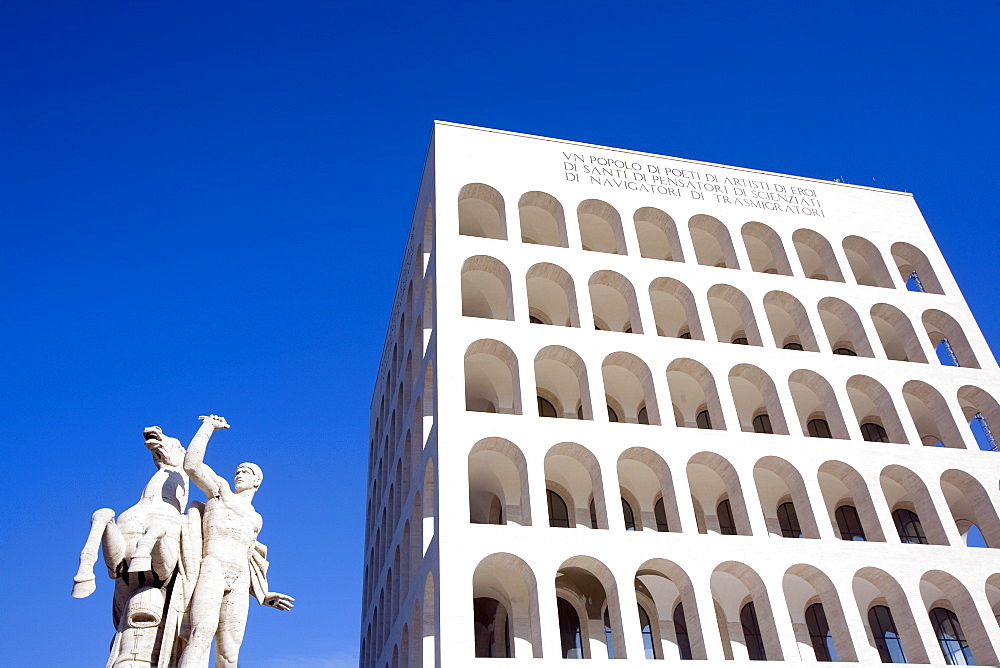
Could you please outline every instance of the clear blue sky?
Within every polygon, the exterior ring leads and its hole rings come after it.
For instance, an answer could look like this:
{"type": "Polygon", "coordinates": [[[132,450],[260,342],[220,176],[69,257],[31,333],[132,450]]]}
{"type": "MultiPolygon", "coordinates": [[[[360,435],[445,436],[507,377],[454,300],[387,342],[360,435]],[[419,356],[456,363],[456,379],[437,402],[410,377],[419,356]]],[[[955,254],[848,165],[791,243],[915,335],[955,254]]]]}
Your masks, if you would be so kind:
{"type": "Polygon", "coordinates": [[[260,539],[271,547],[271,588],[298,598],[290,614],[253,606],[241,666],[275,668],[356,666],[360,604],[368,405],[405,237],[433,118],[722,163],[913,191],[989,341],[1000,340],[997,293],[998,75],[1000,4],[992,3],[849,2],[547,3],[146,2],[11,0],[0,7],[0,193],[3,366],[0,378],[4,527],[0,569],[6,602],[0,613],[2,663],[13,666],[103,666],[111,636],[109,580],[89,600],[70,599],[71,578],[92,510],[105,505],[120,511],[133,504],[152,467],[140,430],[153,423],[188,442],[204,412],[224,414],[234,426],[213,439],[206,461],[227,475],[244,459],[259,462],[267,476],[255,503],[266,521],[260,539]]]}

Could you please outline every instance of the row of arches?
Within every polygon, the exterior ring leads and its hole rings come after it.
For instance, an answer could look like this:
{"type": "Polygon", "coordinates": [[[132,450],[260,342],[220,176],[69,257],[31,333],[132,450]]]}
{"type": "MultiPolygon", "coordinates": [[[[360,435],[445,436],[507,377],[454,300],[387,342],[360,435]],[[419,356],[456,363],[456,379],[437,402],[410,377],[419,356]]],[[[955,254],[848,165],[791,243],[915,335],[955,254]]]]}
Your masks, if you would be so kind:
{"type": "MultiPolygon", "coordinates": [[[[756,530],[775,537],[885,542],[898,540],[910,544],[950,545],[949,534],[972,546],[1000,547],[1000,518],[989,493],[974,476],[953,468],[942,473],[936,489],[930,489],[916,473],[900,465],[886,466],[878,475],[875,490],[857,469],[837,460],[825,461],[808,480],[787,460],[772,455],[759,458],[745,480],[726,458],[706,451],[692,456],[686,464],[684,479],[677,482],[664,458],[648,448],[630,447],[619,456],[615,473],[621,504],[620,523],[612,515],[618,512],[618,501],[606,498],[606,490],[616,488],[613,481],[606,482],[598,460],[588,449],[576,443],[560,443],[549,449],[544,458],[547,520],[549,527],[603,529],[616,526],[635,531],[737,535],[753,535],[756,530]],[[954,522],[954,530],[947,529],[941,519],[943,513],[954,522]],[[759,514],[746,498],[756,492],[759,514]]],[[[528,487],[528,464],[519,447],[504,438],[492,437],[477,442],[468,456],[469,518],[474,524],[529,525],[544,522],[541,518],[532,519],[532,505],[528,487]]]]}
{"type": "MultiPolygon", "coordinates": [[[[803,368],[790,373],[785,386],[778,386],[764,370],[751,364],[737,364],[727,374],[731,392],[725,401],[710,370],[695,360],[683,357],[672,361],[665,370],[666,389],[641,359],[631,353],[617,352],[608,355],[600,366],[608,421],[721,430],[729,428],[753,433],[782,434],[800,433],[806,437],[844,439],[861,437],[864,441],[906,444],[912,442],[937,447],[995,449],[996,444],[989,425],[1000,425],[1000,405],[988,392],[967,384],[956,392],[957,406],[949,402],[935,387],[923,381],[910,380],[892,394],[878,381],[866,375],[851,376],[839,392],[820,373],[803,368]],[[844,393],[855,421],[850,427],[841,408],[844,393]],[[895,405],[904,404],[912,422],[905,426],[895,405]],[[669,413],[659,405],[658,396],[669,397],[669,413]],[[964,435],[957,425],[963,422],[969,427],[964,435]]],[[[536,354],[533,363],[537,416],[551,418],[594,420],[600,401],[599,395],[594,397],[585,362],[576,352],[562,346],[546,346],[536,354]]],[[[472,343],[465,353],[466,409],[470,411],[516,414],[533,412],[522,405],[519,363],[513,351],[500,341],[485,339],[472,343]]]]}
{"type": "Polygon", "coordinates": [[[629,658],[627,649],[641,647],[646,659],[708,659],[720,655],[728,660],[785,660],[908,663],[944,662],[950,665],[997,664],[997,653],[989,640],[980,609],[999,614],[1000,573],[990,577],[976,596],[952,575],[931,569],[919,578],[920,601],[910,601],[899,582],[880,568],[866,567],[857,570],[848,582],[836,583],[817,567],[799,563],[787,569],[776,587],[769,588],[753,568],[736,560],[716,565],[706,582],[693,580],[676,562],[661,558],[649,559],[635,571],[631,584],[634,600],[606,565],[591,556],[574,556],[561,564],[553,577],[554,591],[540,593],[533,571],[525,561],[510,553],[496,553],[483,558],[473,573],[473,631],[476,657],[542,657],[542,627],[558,631],[558,648],[562,659],[629,658]],[[779,612],[783,601],[787,616],[779,612]]]}
{"type": "MultiPolygon", "coordinates": [[[[508,235],[504,198],[497,190],[485,184],[475,183],[462,187],[458,196],[459,231],[461,235],[506,240],[508,235]]],[[[567,248],[570,242],[563,207],[557,199],[545,192],[533,191],[521,196],[518,202],[521,242],[567,248]]],[[[589,199],[578,204],[577,215],[580,243],[583,250],[623,255],[628,254],[626,237],[621,216],[613,206],[601,200],[589,199]]],[[[641,257],[668,261],[685,262],[685,251],[675,222],[666,212],[652,207],[642,207],[633,214],[635,236],[641,257]]],[[[742,268],[728,227],[713,216],[698,214],[688,221],[690,248],[698,264],[733,269],[742,268]]],[[[746,256],[752,271],[792,276],[793,270],[780,235],[769,226],[753,220],[740,228],[746,256]]],[[[804,277],[845,283],[844,273],[831,243],[818,232],[804,228],[792,233],[791,240],[804,277]]],[[[871,241],[851,234],[842,240],[843,255],[858,285],[888,288],[896,287],[880,251],[871,241]]],[[[890,255],[907,290],[943,294],[941,283],[924,253],[910,243],[898,242],[891,245],[890,255]]]]}
{"type": "MultiPolygon", "coordinates": [[[[698,304],[707,305],[718,342],[758,346],[765,345],[753,304],[742,291],[726,283],[710,286],[702,302],[685,284],[673,278],[663,277],[652,281],[647,290],[657,336],[704,340],[711,335],[703,326],[698,304]]],[[[829,296],[818,301],[815,315],[811,315],[797,298],[780,290],[766,293],[761,304],[776,347],[792,350],[819,352],[821,348],[813,323],[817,315],[831,351],[841,355],[876,357],[865,325],[851,304],[829,296]]],[[[479,255],[464,261],[461,276],[462,310],[463,316],[505,320],[515,320],[511,274],[505,265],[494,257],[479,255]]],[[[583,327],[574,281],[570,274],[553,263],[541,263],[531,266],[525,276],[529,323],[571,327],[583,327]]],[[[594,329],[639,334],[645,333],[636,292],[630,280],[614,271],[604,270],[594,273],[587,282],[594,329]]],[[[872,327],[888,360],[928,363],[928,356],[908,316],[895,306],[878,302],[868,311],[872,327]]],[[[979,362],[962,327],[951,315],[937,309],[926,309],[920,319],[934,355],[943,365],[979,368],[979,362]]]]}

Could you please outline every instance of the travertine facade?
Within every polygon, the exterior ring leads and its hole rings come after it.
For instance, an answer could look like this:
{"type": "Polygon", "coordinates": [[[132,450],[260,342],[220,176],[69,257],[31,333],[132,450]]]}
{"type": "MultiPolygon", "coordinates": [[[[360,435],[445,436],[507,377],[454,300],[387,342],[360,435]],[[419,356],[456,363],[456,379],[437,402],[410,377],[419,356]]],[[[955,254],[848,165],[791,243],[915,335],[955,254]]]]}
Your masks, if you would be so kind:
{"type": "Polygon", "coordinates": [[[970,536],[1000,548],[1000,460],[988,428],[1000,429],[998,367],[911,195],[438,122],[427,160],[372,403],[361,650],[361,667],[471,666],[489,656],[544,666],[570,658],[754,660],[997,664],[1000,647],[1000,563],[992,550],[965,546],[970,536]]]}

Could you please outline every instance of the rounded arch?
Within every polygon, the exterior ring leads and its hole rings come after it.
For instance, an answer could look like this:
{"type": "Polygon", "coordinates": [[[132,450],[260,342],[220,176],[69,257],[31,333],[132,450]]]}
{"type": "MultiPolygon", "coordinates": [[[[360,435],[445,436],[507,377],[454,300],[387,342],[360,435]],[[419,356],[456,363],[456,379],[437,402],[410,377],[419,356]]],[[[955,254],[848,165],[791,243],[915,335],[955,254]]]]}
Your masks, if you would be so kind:
{"type": "Polygon", "coordinates": [[[480,561],[473,574],[473,600],[486,598],[500,602],[509,620],[492,619],[503,629],[502,622],[509,621],[509,631],[512,642],[509,658],[531,657],[542,658],[541,628],[538,610],[538,596],[536,579],[529,565],[522,559],[512,554],[499,552],[487,556],[480,561]]]}
{"type": "Polygon", "coordinates": [[[870,315],[887,358],[891,360],[927,363],[927,359],[924,353],[919,339],[908,317],[899,309],[888,304],[881,303],[871,306],[870,315]]]}
{"type": "Polygon", "coordinates": [[[717,533],[727,535],[752,535],[749,516],[738,474],[730,462],[719,455],[709,452],[700,452],[690,457],[686,469],[699,533],[717,533]],[[723,502],[727,502],[720,517],[720,508],[723,502]]]}
{"type": "Polygon", "coordinates": [[[742,659],[779,661],[784,659],[770,600],[762,579],[752,568],[738,561],[727,561],[716,567],[711,576],[711,589],[717,612],[720,631],[723,631],[723,649],[727,659],[742,659]]]}
{"type": "Polygon", "coordinates": [[[848,304],[842,300],[830,297],[820,299],[818,306],[819,314],[832,350],[840,354],[845,349],[854,355],[872,358],[874,355],[861,321],[856,311],[848,304]]]}
{"type": "Polygon", "coordinates": [[[849,435],[838,401],[831,385],[819,374],[807,369],[799,369],[790,374],[788,382],[793,401],[803,434],[805,436],[825,438],[848,439],[849,435]],[[821,429],[825,425],[825,431],[821,429]]]}
{"type": "Polygon", "coordinates": [[[796,468],[784,459],[773,456],[767,456],[760,459],[754,464],[753,475],[766,527],[770,535],[781,537],[817,539],[821,537],[802,476],[796,468]],[[789,513],[787,503],[793,504],[789,513]],[[780,510],[784,505],[785,511],[780,510]]]}
{"type": "Polygon", "coordinates": [[[687,573],[674,562],[661,558],[653,558],[644,562],[636,571],[635,584],[637,599],[652,604],[651,616],[659,631],[655,636],[660,639],[660,651],[658,657],[668,659],[707,659],[704,632],[692,582],[687,573]]]}
{"type": "Polygon", "coordinates": [[[957,395],[960,407],[978,446],[981,450],[994,451],[998,449],[993,429],[1000,429],[1000,404],[987,392],[975,386],[965,385],[958,390],[957,395]]]}
{"type": "Polygon", "coordinates": [[[961,325],[951,316],[939,310],[929,309],[922,314],[922,322],[932,345],[937,351],[939,360],[945,365],[972,368],[981,368],[970,343],[961,325]]]}
{"type": "Polygon", "coordinates": [[[480,183],[471,183],[462,187],[458,197],[459,233],[463,235],[503,240],[507,240],[507,233],[503,197],[496,189],[488,185],[480,183]]]}
{"type": "Polygon", "coordinates": [[[557,597],[566,600],[577,610],[582,627],[584,658],[627,658],[617,584],[611,571],[604,563],[592,557],[581,555],[565,560],[556,571],[555,585],[557,597]],[[608,646],[606,628],[610,627],[612,644],[608,646]]]}
{"type": "Polygon", "coordinates": [[[733,286],[722,284],[716,284],[709,288],[707,295],[710,310],[716,331],[718,340],[723,343],[735,343],[739,341],[746,344],[757,346],[763,345],[750,302],[742,292],[733,286]]]}
{"type": "Polygon", "coordinates": [[[689,231],[695,251],[697,262],[702,265],[736,269],[740,268],[728,228],[720,221],[714,217],[703,214],[699,214],[692,217],[689,221],[689,231]]]}
{"type": "Polygon", "coordinates": [[[652,375],[644,362],[633,354],[622,352],[616,352],[607,356],[602,365],[602,372],[608,408],[614,409],[619,422],[626,422],[657,425],[662,424],[654,389],[652,375]]]}
{"type": "Polygon", "coordinates": [[[897,242],[892,245],[890,250],[894,261],[908,290],[912,291],[939,294],[945,294],[938,278],[925,254],[915,246],[902,242],[897,242]]]}
{"type": "Polygon", "coordinates": [[[903,427],[889,393],[879,382],[867,376],[855,375],[848,380],[846,386],[849,398],[864,439],[868,441],[904,444],[908,443],[903,427]],[[881,430],[864,427],[866,425],[877,425],[881,430]]]}
{"type": "Polygon", "coordinates": [[[570,528],[575,526],[608,529],[607,510],[604,495],[600,465],[593,453],[579,444],[564,442],[555,445],[549,449],[544,458],[544,468],[547,488],[560,496],[567,506],[570,528]]]}
{"type": "Polygon", "coordinates": [[[726,427],[722,412],[719,394],[712,374],[704,365],[692,359],[680,358],[673,361],[668,365],[666,374],[676,427],[683,427],[725,430],[726,427]]]}
{"type": "Polygon", "coordinates": [[[812,230],[803,228],[793,232],[793,242],[806,278],[839,282],[844,282],[843,275],[830,242],[822,235],[812,230]]]}
{"type": "Polygon", "coordinates": [[[518,366],[517,358],[511,349],[501,342],[490,339],[481,339],[470,344],[465,354],[465,372],[466,410],[470,411],[515,414],[521,414],[521,403],[518,366]]]}
{"type": "Polygon", "coordinates": [[[630,281],[620,274],[612,271],[602,270],[593,274],[589,281],[590,296],[596,328],[620,332],[643,333],[635,291],[630,281]]]}
{"type": "Polygon", "coordinates": [[[627,254],[621,218],[617,210],[609,204],[600,200],[591,199],[581,202],[577,209],[582,247],[586,250],[623,255],[627,254]]]}
{"type": "Polygon", "coordinates": [[[974,526],[979,528],[987,547],[1000,549],[1000,518],[988,494],[982,484],[970,474],[956,469],[950,469],[941,474],[941,488],[960,535],[968,541],[969,530],[974,526]]]}
{"type": "Polygon", "coordinates": [[[693,294],[689,288],[676,279],[661,277],[653,280],[648,287],[657,334],[661,336],[705,340],[693,294]]]}
{"type": "Polygon", "coordinates": [[[899,657],[894,650],[898,647],[905,655],[904,661],[912,663],[930,663],[929,659],[920,638],[918,628],[912,615],[910,605],[902,588],[895,579],[880,569],[872,567],[864,567],[856,572],[853,579],[853,591],[859,612],[863,620],[871,646],[881,654],[885,652],[887,656],[899,657]],[[895,628],[894,635],[898,637],[898,645],[886,648],[887,643],[895,643],[896,638],[879,635],[878,630],[872,628],[870,611],[879,605],[889,609],[891,615],[890,620],[895,628]]]}
{"type": "Polygon", "coordinates": [[[743,432],[777,434],[789,434],[788,429],[774,382],[761,368],[749,364],[738,364],[729,371],[729,382],[741,428],[743,432]]]}
{"type": "Polygon", "coordinates": [[[670,469],[662,457],[650,449],[641,447],[631,447],[624,451],[618,459],[617,468],[619,482],[624,497],[626,492],[634,503],[633,507],[639,515],[636,519],[637,528],[661,532],[681,532],[681,520],[677,505],[670,469]]]}
{"type": "Polygon", "coordinates": [[[887,288],[894,288],[893,282],[880,251],[873,243],[861,237],[852,235],[844,238],[842,245],[849,264],[856,281],[860,285],[887,288]]]}
{"type": "Polygon", "coordinates": [[[581,357],[572,350],[559,346],[549,346],[540,350],[536,355],[534,363],[536,390],[540,416],[548,416],[543,409],[543,400],[552,406],[555,413],[552,417],[593,420],[593,412],[586,367],[581,357]]]}
{"type": "Polygon", "coordinates": [[[522,451],[513,443],[503,438],[489,437],[476,442],[468,456],[470,512],[470,522],[481,524],[507,524],[530,525],[531,521],[528,482],[527,463],[522,451]]]}
{"type": "Polygon", "coordinates": [[[669,215],[659,209],[651,207],[644,207],[637,210],[633,216],[641,257],[670,261],[685,262],[675,222],[669,215]]]}
{"type": "Polygon", "coordinates": [[[812,565],[800,563],[792,566],[784,574],[782,583],[785,600],[792,623],[794,633],[802,652],[809,652],[808,647],[812,647],[818,661],[858,661],[858,656],[846,622],[846,616],[836,587],[827,575],[812,565]],[[818,602],[828,625],[824,638],[810,638],[812,634],[806,617],[808,608],[818,602]],[[830,651],[829,644],[833,644],[833,652],[830,651]]]}
{"type": "Polygon", "coordinates": [[[824,463],[818,468],[817,478],[830,521],[841,540],[885,542],[886,538],[882,530],[880,521],[875,510],[868,485],[858,471],[844,462],[833,460],[824,463]]]}
{"type": "Polygon", "coordinates": [[[511,279],[509,271],[503,263],[492,257],[481,255],[468,258],[463,264],[461,274],[462,316],[507,320],[513,320],[514,316],[511,295],[511,279]]]}
{"type": "Polygon", "coordinates": [[[938,391],[930,385],[921,381],[912,380],[904,384],[902,390],[904,399],[919,436],[921,444],[928,446],[944,445],[944,447],[965,448],[965,443],[952,417],[950,408],[938,391]]]}
{"type": "Polygon", "coordinates": [[[751,265],[752,270],[756,272],[792,276],[791,267],[779,236],[771,227],[759,222],[748,222],[741,228],[742,236],[751,265]]]}
{"type": "Polygon", "coordinates": [[[532,321],[550,325],[580,327],[575,286],[571,275],[560,267],[550,263],[538,263],[529,268],[526,275],[526,284],[528,297],[529,315],[532,321]]]}
{"type": "Polygon", "coordinates": [[[989,640],[989,636],[979,615],[976,603],[964,585],[952,575],[940,570],[929,570],[920,579],[920,594],[925,609],[931,617],[933,626],[934,617],[932,613],[935,608],[943,608],[955,614],[968,643],[964,652],[958,646],[958,642],[948,643],[950,647],[944,647],[940,637],[939,629],[934,628],[947,663],[954,665],[963,661],[971,651],[973,660],[968,665],[1000,665],[1000,659],[989,640]]]}
{"type": "Polygon", "coordinates": [[[765,312],[768,319],[775,345],[780,348],[819,352],[819,347],[807,313],[805,309],[799,300],[787,293],[780,291],[771,291],[764,296],[763,301],[765,312]]]}
{"type": "Polygon", "coordinates": [[[899,539],[903,543],[943,545],[949,544],[945,531],[926,486],[922,479],[910,470],[900,465],[888,465],[880,472],[880,484],[888,506],[894,517],[899,539]],[[916,515],[915,526],[907,526],[898,516],[898,510],[916,515]]]}
{"type": "Polygon", "coordinates": [[[563,207],[557,199],[547,193],[533,190],[522,195],[518,203],[522,242],[536,244],[560,247],[568,247],[567,233],[563,207]]]}

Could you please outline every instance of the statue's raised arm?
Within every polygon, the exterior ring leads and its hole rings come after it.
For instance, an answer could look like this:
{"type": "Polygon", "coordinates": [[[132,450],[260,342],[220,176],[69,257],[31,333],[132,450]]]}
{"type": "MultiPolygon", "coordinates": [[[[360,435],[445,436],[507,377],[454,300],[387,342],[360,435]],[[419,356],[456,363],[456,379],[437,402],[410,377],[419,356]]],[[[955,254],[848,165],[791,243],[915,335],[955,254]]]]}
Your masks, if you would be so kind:
{"type": "Polygon", "coordinates": [[[221,496],[224,487],[228,490],[228,483],[217,475],[204,461],[204,457],[209,439],[215,430],[231,428],[223,416],[212,415],[198,417],[204,422],[191,441],[185,454],[183,468],[194,483],[210,498],[221,496]]]}

